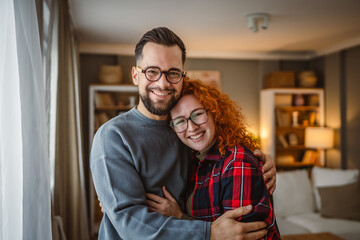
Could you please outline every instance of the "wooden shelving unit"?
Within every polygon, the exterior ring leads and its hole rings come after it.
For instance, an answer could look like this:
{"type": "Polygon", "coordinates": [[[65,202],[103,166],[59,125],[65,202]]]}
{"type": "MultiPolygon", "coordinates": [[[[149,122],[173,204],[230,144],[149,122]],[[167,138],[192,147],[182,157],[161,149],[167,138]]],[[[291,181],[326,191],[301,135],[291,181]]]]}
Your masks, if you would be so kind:
{"type": "Polygon", "coordinates": [[[271,88],[261,90],[260,109],[260,135],[263,151],[271,156],[275,161],[278,169],[292,169],[308,167],[315,165],[322,165],[324,160],[320,150],[314,149],[306,148],[304,143],[306,127],[323,126],[324,122],[324,106],[323,89],[315,88],[271,88]]]}

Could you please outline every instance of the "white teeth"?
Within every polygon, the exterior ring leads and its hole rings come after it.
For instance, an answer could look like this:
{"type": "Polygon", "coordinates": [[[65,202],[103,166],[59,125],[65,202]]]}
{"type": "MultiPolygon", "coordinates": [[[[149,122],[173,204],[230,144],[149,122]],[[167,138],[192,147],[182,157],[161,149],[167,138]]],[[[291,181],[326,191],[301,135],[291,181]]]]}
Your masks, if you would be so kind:
{"type": "Polygon", "coordinates": [[[188,138],[195,140],[199,138],[205,134],[203,132],[197,135],[191,136],[188,138]]]}
{"type": "Polygon", "coordinates": [[[170,93],[164,93],[156,91],[152,91],[153,93],[157,95],[164,96],[168,95],[170,93]]]}

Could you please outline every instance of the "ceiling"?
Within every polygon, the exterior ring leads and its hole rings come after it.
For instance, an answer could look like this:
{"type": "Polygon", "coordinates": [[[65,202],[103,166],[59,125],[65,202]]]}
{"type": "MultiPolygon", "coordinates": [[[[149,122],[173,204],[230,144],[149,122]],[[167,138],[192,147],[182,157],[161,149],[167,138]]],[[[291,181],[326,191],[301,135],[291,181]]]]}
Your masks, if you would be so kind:
{"type": "Polygon", "coordinates": [[[145,32],[155,27],[164,26],[169,28],[182,38],[187,48],[188,55],[195,57],[242,58],[309,58],[329,53],[360,44],[360,0],[212,0],[73,0],[69,0],[71,14],[76,35],[81,44],[80,51],[87,52],[133,54],[135,45],[145,32]],[[258,12],[270,14],[269,28],[255,33],[248,29],[248,24],[245,15],[258,12]]]}

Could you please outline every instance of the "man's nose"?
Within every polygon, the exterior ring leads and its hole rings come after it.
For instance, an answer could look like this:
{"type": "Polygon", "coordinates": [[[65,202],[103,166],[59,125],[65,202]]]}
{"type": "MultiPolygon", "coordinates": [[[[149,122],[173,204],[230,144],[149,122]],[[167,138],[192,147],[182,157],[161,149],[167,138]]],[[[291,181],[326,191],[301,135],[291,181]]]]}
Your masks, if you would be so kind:
{"type": "Polygon", "coordinates": [[[164,74],[163,72],[159,80],[157,81],[158,85],[161,89],[165,89],[169,87],[171,84],[167,81],[166,76],[165,72],[164,74]]]}

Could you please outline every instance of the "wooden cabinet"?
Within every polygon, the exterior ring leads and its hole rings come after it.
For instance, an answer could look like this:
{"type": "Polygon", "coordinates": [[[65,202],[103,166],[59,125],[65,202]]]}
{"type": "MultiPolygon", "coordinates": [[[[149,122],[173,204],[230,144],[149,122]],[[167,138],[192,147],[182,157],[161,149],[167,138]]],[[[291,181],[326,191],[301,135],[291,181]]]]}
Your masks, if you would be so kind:
{"type": "Polygon", "coordinates": [[[274,88],[261,90],[260,109],[260,136],[263,151],[271,156],[274,160],[278,169],[286,169],[293,168],[310,167],[314,165],[323,165],[324,160],[320,150],[316,149],[310,149],[305,147],[305,128],[324,125],[324,108],[323,89],[307,88],[274,88]]]}
{"type": "MultiPolygon", "coordinates": [[[[139,95],[138,94],[138,87],[133,85],[111,85],[97,84],[95,85],[91,85],[89,89],[89,132],[90,148],[91,150],[92,141],[95,133],[99,127],[107,121],[116,116],[131,109],[133,107],[138,104],[139,95]]],[[[92,237],[96,236],[98,232],[101,220],[103,215],[100,209],[90,172],[90,187],[89,191],[90,199],[90,224],[92,237]]]]}

